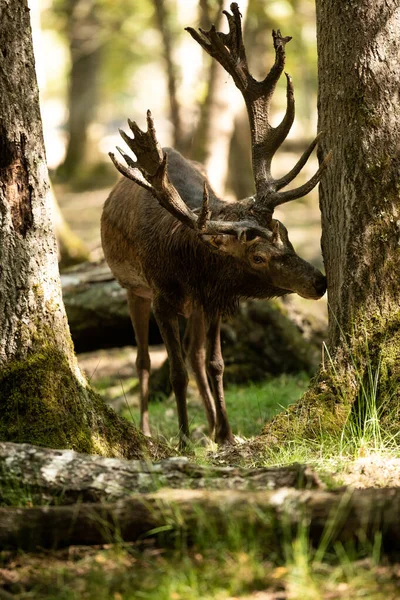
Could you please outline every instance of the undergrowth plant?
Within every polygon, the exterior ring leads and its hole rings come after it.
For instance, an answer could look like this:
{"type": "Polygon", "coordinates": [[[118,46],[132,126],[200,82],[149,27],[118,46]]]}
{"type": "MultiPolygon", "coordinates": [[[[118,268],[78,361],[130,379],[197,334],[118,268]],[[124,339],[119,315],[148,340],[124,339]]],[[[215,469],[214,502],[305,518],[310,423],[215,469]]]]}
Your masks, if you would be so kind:
{"type": "MultiPolygon", "coordinates": [[[[386,396],[381,397],[379,386],[381,363],[381,358],[379,354],[375,366],[370,353],[367,334],[365,338],[362,360],[358,359],[347,343],[346,350],[351,358],[352,370],[352,375],[355,379],[358,390],[357,396],[352,404],[340,437],[340,454],[361,457],[371,453],[390,452],[398,452],[398,435],[394,435],[385,429],[382,423],[382,416],[387,412],[390,398],[386,396]]],[[[324,342],[324,353],[328,356],[329,364],[333,374],[333,379],[336,383],[336,389],[341,401],[347,405],[347,390],[338,373],[336,364],[324,342]]]]}

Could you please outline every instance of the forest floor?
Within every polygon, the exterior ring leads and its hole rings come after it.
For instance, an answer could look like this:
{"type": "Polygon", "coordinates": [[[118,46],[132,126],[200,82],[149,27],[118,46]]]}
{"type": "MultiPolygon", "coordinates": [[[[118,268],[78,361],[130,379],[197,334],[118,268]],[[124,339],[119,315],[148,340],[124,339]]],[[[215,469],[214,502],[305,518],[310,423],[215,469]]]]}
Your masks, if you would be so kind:
{"type": "MultiPolygon", "coordinates": [[[[296,375],[285,374],[257,383],[227,387],[226,394],[227,410],[236,439],[236,445],[220,449],[207,437],[207,423],[204,411],[194,380],[190,378],[188,390],[188,407],[190,427],[196,455],[199,459],[221,465],[237,465],[250,468],[260,466],[283,465],[298,462],[310,464],[328,480],[330,487],[349,485],[358,488],[400,486],[400,452],[389,450],[385,444],[378,445],[377,440],[360,436],[350,452],[343,439],[341,453],[336,443],[330,444],[328,439],[323,447],[315,448],[299,440],[297,447],[270,454],[266,451],[260,455],[258,437],[264,424],[276,414],[300,398],[310,382],[306,374],[301,373],[296,375]]],[[[137,425],[140,419],[139,400],[135,368],[136,350],[133,346],[79,354],[79,363],[92,384],[115,410],[137,425]]],[[[150,422],[153,434],[174,448],[178,446],[176,405],[173,396],[150,404],[150,422]]],[[[164,346],[155,346],[150,349],[152,368],[157,369],[167,357],[164,346]]]]}
{"type": "MultiPolygon", "coordinates": [[[[65,550],[47,551],[28,554],[20,552],[0,552],[0,599],[89,600],[344,600],[363,598],[374,600],[394,600],[400,598],[400,565],[386,557],[381,548],[380,540],[358,547],[336,544],[314,548],[310,546],[306,530],[301,528],[277,544],[269,545],[253,534],[239,534],[232,522],[232,532],[224,539],[199,532],[193,544],[180,539],[174,547],[161,548],[150,539],[130,544],[117,538],[107,546],[87,547],[73,546],[65,550]]],[[[260,456],[258,450],[252,453],[252,444],[267,419],[299,398],[308,385],[308,376],[300,374],[295,376],[284,375],[258,384],[231,387],[226,390],[227,407],[233,429],[237,435],[236,445],[227,450],[220,450],[206,437],[206,419],[193,382],[189,385],[189,415],[194,443],[189,459],[214,464],[238,464],[249,467],[305,462],[312,465],[329,489],[345,485],[356,487],[387,487],[400,485],[400,459],[398,453],[361,445],[353,453],[334,454],[331,446],[316,448],[300,442],[292,452],[260,456]]],[[[90,378],[92,383],[118,412],[137,423],[139,412],[137,393],[133,392],[136,381],[134,370],[135,352],[131,347],[119,350],[101,351],[80,356],[80,363],[90,378]]],[[[177,445],[177,420],[174,400],[170,398],[150,404],[152,431],[173,447],[177,445]]],[[[155,347],[152,352],[153,364],[160,364],[166,355],[163,347],[155,347]]]]}
{"type": "MultiPolygon", "coordinates": [[[[0,551],[0,599],[83,600],[352,600],[359,598],[371,600],[394,600],[400,598],[400,564],[383,553],[379,537],[358,547],[339,544],[321,544],[317,549],[310,546],[306,529],[300,528],[270,545],[251,534],[239,534],[233,522],[231,532],[224,539],[199,532],[194,543],[179,539],[174,547],[161,548],[148,538],[132,545],[114,538],[108,546],[88,547],[70,547],[64,550],[30,553],[0,551]]],[[[285,375],[257,384],[231,387],[226,390],[227,408],[233,430],[237,436],[235,447],[220,449],[207,438],[206,421],[194,384],[190,382],[188,400],[190,422],[194,445],[189,458],[205,464],[239,464],[246,467],[282,465],[298,462],[311,464],[329,489],[345,485],[356,487],[400,487],[400,454],[394,445],[379,444],[376,439],[362,437],[350,447],[344,440],[325,439],[318,447],[300,439],[291,448],[272,453],[260,454],[257,439],[265,422],[300,397],[308,385],[308,376],[301,374],[294,376],[285,375]]],[[[135,391],[135,349],[130,347],[79,355],[79,360],[91,383],[119,413],[136,423],[139,419],[138,396],[135,391]]],[[[93,259],[100,257],[99,222],[101,207],[107,195],[107,190],[71,194],[57,188],[57,194],[64,213],[74,230],[87,243],[93,259]]],[[[297,251],[307,259],[319,264],[319,214],[315,199],[309,203],[297,202],[279,218],[286,224],[297,251]]],[[[170,398],[150,405],[150,421],[153,432],[173,448],[177,445],[177,420],[174,400],[170,398]]],[[[153,368],[159,366],[165,358],[165,348],[157,347],[151,351],[153,368]]],[[[315,309],[326,313],[326,304],[319,302],[315,309]]]]}

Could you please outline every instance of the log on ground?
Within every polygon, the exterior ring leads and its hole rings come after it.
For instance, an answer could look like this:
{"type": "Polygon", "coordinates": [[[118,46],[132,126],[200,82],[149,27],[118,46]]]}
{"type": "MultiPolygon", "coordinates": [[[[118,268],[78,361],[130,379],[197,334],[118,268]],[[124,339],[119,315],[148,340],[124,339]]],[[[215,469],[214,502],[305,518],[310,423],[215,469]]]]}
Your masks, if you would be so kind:
{"type": "Polygon", "coordinates": [[[0,548],[5,549],[17,548],[28,551],[39,548],[54,548],[72,545],[88,545],[110,543],[122,540],[130,542],[152,536],[160,544],[171,544],[177,538],[194,544],[199,539],[228,536],[233,527],[236,535],[255,535],[266,548],[277,550],[281,543],[305,528],[314,544],[318,544],[323,536],[332,544],[338,541],[345,543],[374,542],[377,534],[381,537],[383,548],[388,553],[397,551],[400,547],[400,489],[373,489],[336,491],[301,491],[285,488],[280,490],[252,492],[244,491],[165,490],[155,494],[138,496],[108,504],[77,504],[70,506],[52,506],[32,508],[0,508],[0,548]]]}
{"type": "Polygon", "coordinates": [[[297,464],[276,468],[243,469],[232,467],[208,467],[189,462],[186,457],[177,457],[163,460],[157,463],[135,460],[112,459],[76,453],[71,450],[55,450],[24,444],[0,443],[0,504],[14,503],[19,491],[39,502],[68,504],[78,501],[84,502],[109,501],[120,499],[136,492],[144,493],[156,491],[162,487],[175,488],[185,488],[247,490],[271,490],[284,487],[311,489],[322,486],[316,474],[308,466],[297,464]]]}
{"type": "MultiPolygon", "coordinates": [[[[83,352],[104,348],[117,347],[135,344],[135,338],[129,315],[125,290],[118,284],[104,260],[96,263],[87,262],[62,273],[61,278],[63,297],[69,324],[76,351],[83,352]]],[[[150,327],[150,344],[161,344],[162,340],[154,319],[152,317],[150,327]]]]}

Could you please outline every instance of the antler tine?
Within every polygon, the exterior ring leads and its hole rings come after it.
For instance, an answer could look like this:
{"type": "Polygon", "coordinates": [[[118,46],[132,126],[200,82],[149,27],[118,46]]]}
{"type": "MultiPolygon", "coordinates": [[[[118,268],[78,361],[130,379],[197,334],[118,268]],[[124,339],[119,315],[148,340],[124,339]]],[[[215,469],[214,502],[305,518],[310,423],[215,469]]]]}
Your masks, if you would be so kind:
{"type": "Polygon", "coordinates": [[[241,240],[248,230],[256,233],[261,237],[268,238],[273,234],[267,229],[255,226],[253,222],[247,221],[232,222],[228,221],[210,220],[211,212],[209,205],[209,194],[206,181],[204,182],[203,201],[199,216],[192,211],[183,200],[177,190],[169,179],[167,169],[167,155],[160,146],[157,139],[153,120],[150,111],[147,111],[147,132],[142,131],[135,122],[128,121],[129,126],[135,137],[131,138],[120,129],[121,136],[137,157],[137,161],[135,161],[121,149],[117,147],[128,166],[121,164],[115,157],[113,153],[109,153],[110,158],[119,172],[123,175],[151,193],[166,210],[186,226],[197,231],[199,235],[216,235],[221,234],[232,235],[241,240]]]}
{"type": "Polygon", "coordinates": [[[266,149],[265,161],[269,160],[269,169],[274,155],[283,142],[286,138],[290,130],[294,120],[295,114],[295,109],[294,90],[292,80],[289,74],[285,73],[287,81],[287,106],[285,114],[280,124],[276,128],[272,128],[270,133],[271,139],[270,149],[266,149]]]}
{"type": "Polygon", "coordinates": [[[271,96],[282,73],[285,65],[286,57],[285,47],[287,43],[291,41],[292,37],[290,36],[283,37],[279,28],[278,30],[272,30],[272,35],[275,54],[275,61],[269,72],[266,76],[262,83],[271,96]]]}
{"type": "Polygon", "coordinates": [[[312,152],[316,146],[321,136],[322,132],[320,132],[304,152],[298,161],[292,169],[284,176],[280,178],[275,180],[275,185],[276,191],[280,190],[291,182],[300,172],[308,160],[312,152]]]}
{"type": "Polygon", "coordinates": [[[229,24],[229,33],[217,32],[213,25],[208,32],[200,29],[200,33],[189,27],[186,29],[205,51],[218,61],[231,76],[244,98],[248,114],[251,133],[253,175],[256,189],[256,203],[269,211],[271,215],[275,206],[307,194],[319,181],[329,161],[328,156],[308,183],[294,190],[278,194],[278,190],[285,186],[297,176],[309,157],[318,140],[312,143],[289,173],[276,181],[271,174],[271,165],[273,157],[287,136],[293,123],[295,112],[294,90],[290,76],[286,73],[287,83],[287,106],[285,116],[279,125],[275,128],[270,125],[269,114],[272,95],[285,66],[285,46],[292,38],[288,36],[284,38],[279,30],[272,32],[275,55],[275,61],[269,72],[262,81],[256,81],[249,72],[242,32],[241,17],[238,5],[235,1],[230,6],[232,13],[223,10],[229,24]]]}
{"type": "Polygon", "coordinates": [[[310,180],[300,187],[284,192],[278,192],[272,195],[271,196],[271,204],[275,209],[275,207],[293,200],[303,197],[309,193],[319,182],[332,157],[332,151],[330,151],[321,164],[318,170],[310,180]]]}
{"type": "Polygon", "coordinates": [[[124,153],[121,149],[117,147],[117,148],[126,160],[128,157],[129,161],[127,161],[129,168],[122,164],[116,159],[115,155],[111,152],[108,153],[114,165],[121,174],[139,185],[150,192],[155,195],[155,191],[149,183],[145,179],[139,168],[134,167],[134,161],[124,153]]]}
{"type": "Polygon", "coordinates": [[[207,229],[207,225],[210,221],[211,213],[209,206],[209,195],[206,181],[204,181],[203,197],[203,201],[200,213],[198,219],[197,224],[197,228],[200,233],[207,229]]]}

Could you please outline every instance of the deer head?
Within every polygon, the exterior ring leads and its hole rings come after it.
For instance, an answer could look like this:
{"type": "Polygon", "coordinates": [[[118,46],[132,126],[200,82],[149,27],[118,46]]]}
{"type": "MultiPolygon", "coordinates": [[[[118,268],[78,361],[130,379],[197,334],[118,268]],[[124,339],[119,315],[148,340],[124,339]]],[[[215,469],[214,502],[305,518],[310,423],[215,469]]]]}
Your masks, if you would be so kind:
{"type": "Polygon", "coordinates": [[[120,131],[122,137],[137,158],[136,162],[118,147],[128,166],[118,162],[111,152],[110,156],[118,170],[125,176],[152,193],[161,205],[183,224],[196,231],[199,237],[214,251],[235,257],[247,269],[268,281],[273,290],[272,295],[282,295],[293,291],[306,298],[318,299],[326,292],[326,278],[316,269],[296,254],[283,224],[272,217],[275,207],[304,196],[310,192],[320,180],[330,158],[330,154],[326,157],[313,177],[304,185],[288,191],[282,191],[300,172],[317,144],[318,135],[287,175],[275,180],[271,174],[272,158],[287,136],[293,123],[295,112],[293,84],[289,75],[285,73],[287,81],[287,110],[282,122],[276,127],[272,127],[269,121],[271,99],[278,80],[283,71],[285,62],[285,46],[291,38],[282,36],[279,30],[272,33],[275,52],[275,62],[267,76],[261,81],[255,80],[249,72],[241,28],[241,16],[237,3],[231,3],[231,13],[223,11],[228,21],[229,33],[217,32],[213,25],[209,31],[186,29],[207,53],[216,59],[231,76],[243,96],[248,114],[251,134],[252,166],[256,192],[254,196],[230,205],[220,202],[216,211],[210,211],[208,185],[204,182],[203,204],[199,212],[191,210],[183,200],[170,180],[167,171],[167,154],[163,152],[157,140],[151,112],[147,113],[147,132],[142,131],[135,122],[128,121],[134,139],[120,131]]]}

